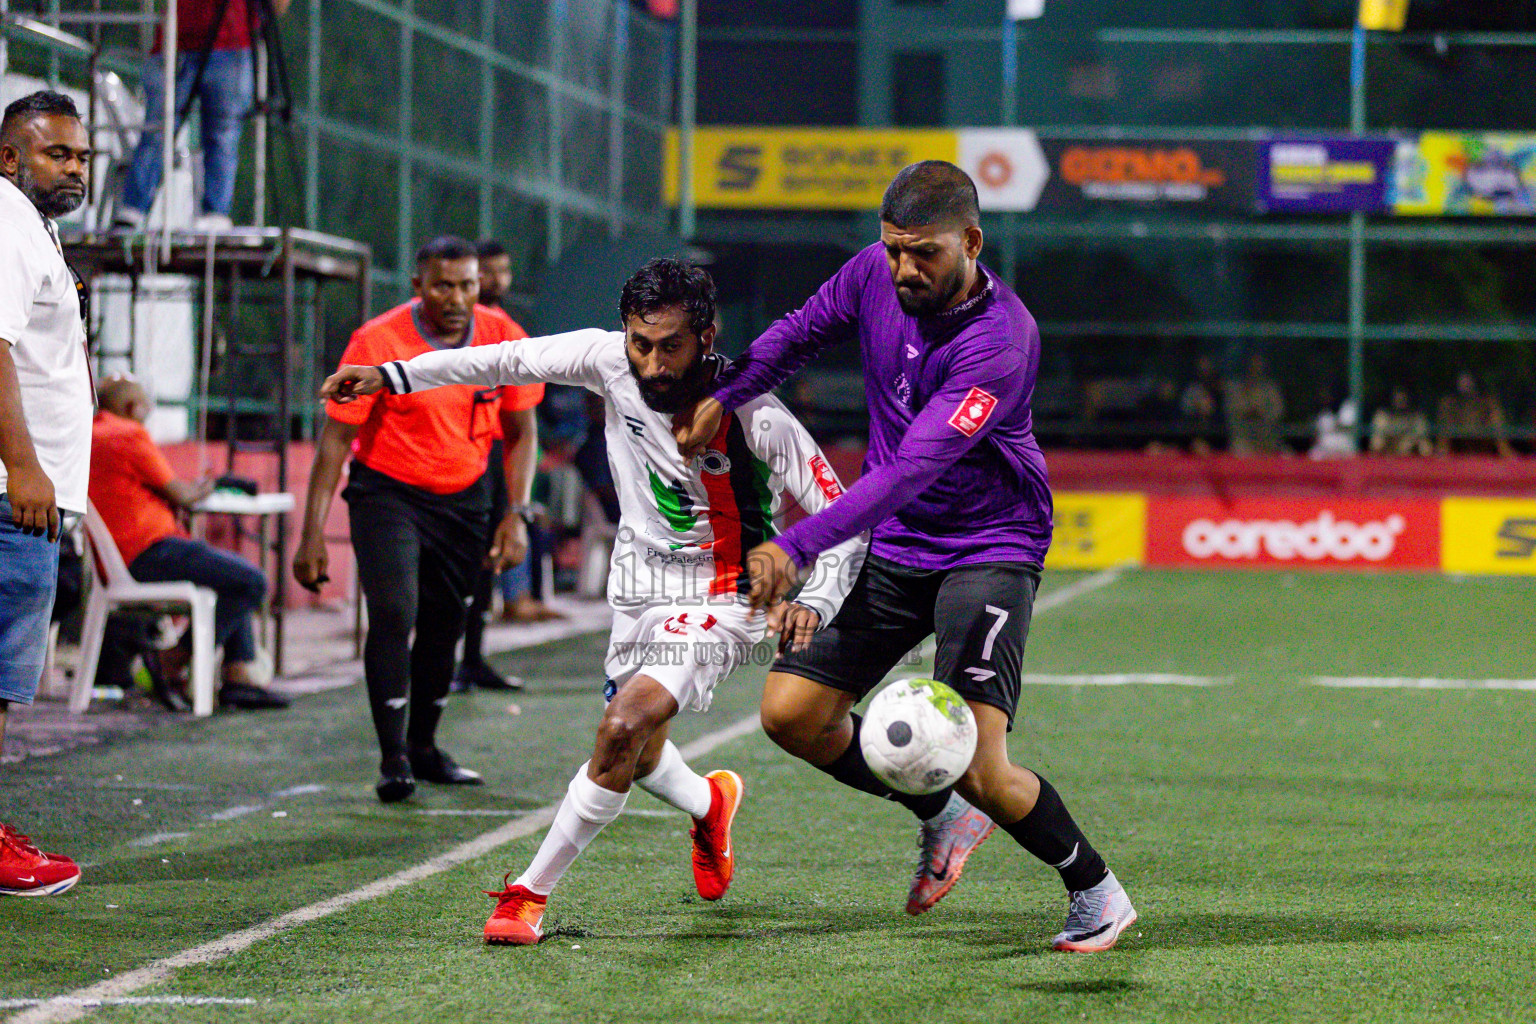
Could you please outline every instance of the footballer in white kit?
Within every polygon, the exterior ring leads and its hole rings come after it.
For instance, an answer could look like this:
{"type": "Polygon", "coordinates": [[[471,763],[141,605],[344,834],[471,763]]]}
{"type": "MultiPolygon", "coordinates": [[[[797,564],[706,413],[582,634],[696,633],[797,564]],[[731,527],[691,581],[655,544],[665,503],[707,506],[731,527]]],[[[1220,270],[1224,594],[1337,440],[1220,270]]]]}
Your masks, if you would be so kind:
{"type": "Polygon", "coordinates": [[[672,414],[705,393],[725,360],[711,352],[714,335],[714,286],[706,272],[676,259],[650,261],[627,282],[619,307],[625,331],[586,330],[463,349],[438,351],[376,367],[344,367],[326,383],[324,394],[342,399],[384,388],[401,395],[437,386],[554,383],[582,386],[604,398],[608,454],[622,510],[607,586],[614,622],[604,666],[609,700],[592,758],[577,774],[533,863],[516,882],[493,894],[499,903],[484,932],[488,943],[525,945],[539,941],[547,896],[581,850],[622,808],[632,782],[694,816],[694,877],[701,897],[718,900],[730,883],[734,862],[728,830],[745,788],[735,772],[692,773],[667,737],[667,721],[681,709],[708,710],[715,686],[746,659],[770,627],[798,645],[832,619],[856,577],[867,543],[859,536],[823,554],[793,603],[779,606],[765,618],[748,615],[745,552],[778,534],[777,524],[792,502],[812,514],[842,495],[842,486],[810,435],[775,397],[763,395],[728,415],[700,457],[683,459],[672,434],[672,414]]]}

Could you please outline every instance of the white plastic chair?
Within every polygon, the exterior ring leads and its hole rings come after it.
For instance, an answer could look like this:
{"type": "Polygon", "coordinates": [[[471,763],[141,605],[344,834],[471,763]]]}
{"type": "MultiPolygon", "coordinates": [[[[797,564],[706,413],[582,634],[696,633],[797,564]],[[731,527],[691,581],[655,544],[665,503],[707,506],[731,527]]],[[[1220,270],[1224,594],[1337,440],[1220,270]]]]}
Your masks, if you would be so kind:
{"type": "Polygon", "coordinates": [[[133,579],[108,529],[93,504],[89,506],[85,521],[88,561],[92,569],[93,583],[87,603],[82,635],[80,665],[71,688],[70,711],[83,714],[89,704],[109,612],[124,607],[185,607],[190,610],[192,646],[191,681],[194,716],[205,717],[213,713],[215,664],[214,631],[215,592],[184,581],[143,583],[133,579]]]}

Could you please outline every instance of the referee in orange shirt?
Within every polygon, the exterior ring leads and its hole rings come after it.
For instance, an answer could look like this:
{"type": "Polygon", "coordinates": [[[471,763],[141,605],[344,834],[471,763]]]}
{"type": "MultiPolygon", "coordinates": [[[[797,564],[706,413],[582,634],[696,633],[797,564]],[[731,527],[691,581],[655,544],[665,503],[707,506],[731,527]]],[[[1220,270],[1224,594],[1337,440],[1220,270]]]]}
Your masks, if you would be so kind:
{"type": "MultiPolygon", "coordinates": [[[[535,462],[536,426],[533,409],[544,393],[541,385],[500,388],[450,387],[413,394],[374,396],[344,405],[329,402],[308,489],[303,530],[292,568],[298,583],[314,591],[328,577],[323,530],[344,461],[353,455],[345,491],[359,580],[368,611],[369,627],[364,649],[365,678],[381,752],[380,800],[389,804],[412,795],[417,779],[447,785],[481,785],[481,775],[458,765],[436,745],[435,734],[447,696],[476,572],[487,562],[497,571],[524,558],[528,543],[526,519],[535,462]],[[483,479],[498,420],[503,434],[508,507],[486,555],[491,496],[483,479]]],[[[445,235],[420,247],[413,284],[418,297],[365,323],[354,334],[340,362],[372,366],[438,349],[497,343],[527,336],[510,318],[476,304],[480,287],[475,247],[462,239],[445,235]]]]}

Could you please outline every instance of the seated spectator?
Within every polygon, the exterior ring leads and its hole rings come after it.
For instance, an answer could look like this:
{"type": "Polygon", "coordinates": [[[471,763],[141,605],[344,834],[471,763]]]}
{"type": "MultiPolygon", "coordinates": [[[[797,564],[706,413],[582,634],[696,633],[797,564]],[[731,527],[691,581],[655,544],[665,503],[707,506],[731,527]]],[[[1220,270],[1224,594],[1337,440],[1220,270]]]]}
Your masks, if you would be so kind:
{"type": "MultiPolygon", "coordinates": [[[[145,390],[129,378],[110,378],[99,387],[99,409],[93,423],[89,497],[108,528],[131,575],[141,582],[187,581],[216,591],[215,642],[223,651],[221,705],[245,708],[287,708],[288,699],[256,684],[251,667],[256,655],[251,616],[266,598],[268,582],[259,568],[238,556],[190,539],[178,525],[174,511],[189,509],[212,490],[211,482],[179,481],[143,425],[153,406],[145,390]]],[[[179,644],[163,655],[162,664],[169,678],[182,675],[190,662],[190,636],[184,634],[179,644]]]]}
{"type": "Polygon", "coordinates": [[[1225,446],[1225,384],[1217,371],[1214,360],[1209,356],[1203,355],[1197,360],[1195,377],[1184,387],[1179,400],[1180,411],[1192,434],[1191,453],[1198,455],[1207,455],[1225,446]]]}
{"type": "Polygon", "coordinates": [[[1230,384],[1226,398],[1231,453],[1241,456],[1278,454],[1284,450],[1281,440],[1280,425],[1284,415],[1284,398],[1277,383],[1268,373],[1263,354],[1253,353],[1249,358],[1245,375],[1230,384]]]}
{"type": "Polygon", "coordinates": [[[1503,408],[1497,397],[1483,392],[1474,374],[1464,371],[1457,378],[1456,391],[1441,398],[1438,409],[1438,450],[1440,454],[1496,455],[1507,458],[1515,454],[1504,435],[1505,419],[1503,408]]]}
{"type": "Polygon", "coordinates": [[[1171,454],[1180,451],[1186,439],[1178,389],[1174,382],[1165,378],[1154,380],[1137,405],[1136,415],[1148,438],[1143,448],[1144,454],[1151,455],[1171,454]]]}
{"type": "Polygon", "coordinates": [[[1309,458],[1317,460],[1334,458],[1351,457],[1359,453],[1355,432],[1357,418],[1356,405],[1348,398],[1335,406],[1335,397],[1325,385],[1320,391],[1321,407],[1314,420],[1315,430],[1315,441],[1308,453],[1309,458]]]}
{"type": "Polygon", "coordinates": [[[1413,408],[1409,394],[1405,387],[1393,387],[1388,406],[1376,410],[1372,423],[1369,450],[1373,454],[1428,456],[1433,453],[1433,447],[1429,438],[1429,425],[1427,416],[1421,411],[1413,408]]]}

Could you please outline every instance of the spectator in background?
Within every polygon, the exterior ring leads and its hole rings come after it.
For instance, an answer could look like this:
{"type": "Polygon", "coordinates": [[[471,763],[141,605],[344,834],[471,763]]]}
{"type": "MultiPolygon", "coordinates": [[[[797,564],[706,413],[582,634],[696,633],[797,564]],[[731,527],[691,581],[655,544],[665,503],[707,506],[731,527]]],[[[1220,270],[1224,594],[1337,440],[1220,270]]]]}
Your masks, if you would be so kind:
{"type": "Polygon", "coordinates": [[[1434,452],[1430,439],[1428,417],[1420,410],[1413,408],[1408,391],[1403,386],[1395,386],[1392,391],[1388,405],[1377,410],[1372,421],[1369,451],[1373,454],[1428,456],[1434,452]]]}
{"type": "MultiPolygon", "coordinates": [[[[189,510],[212,491],[212,481],[180,481],[143,425],[154,405],[141,384],[119,376],[104,381],[99,389],[99,408],[92,425],[92,455],[89,491],[91,500],[113,538],[131,576],[142,582],[188,581],[217,592],[214,627],[216,645],[223,650],[221,705],[249,709],[280,709],[289,706],[288,698],[260,686],[252,669],[256,656],[252,617],[267,596],[267,579],[260,569],[243,558],[192,539],[178,525],[175,512],[189,510]]],[[[161,666],[169,680],[183,676],[191,660],[190,629],[176,646],[162,654],[161,666]]]]}
{"type": "MultiPolygon", "coordinates": [[[[523,680],[515,676],[504,676],[488,664],[484,655],[484,631],[498,574],[488,565],[483,565],[475,578],[465,626],[463,652],[450,686],[451,692],[466,692],[473,688],[502,691],[522,690],[523,680]]],[[[476,245],[479,273],[478,304],[502,321],[512,339],[527,337],[526,332],[499,305],[512,284],[511,257],[501,242],[489,238],[476,245]]],[[[504,464],[505,451],[501,431],[497,430],[489,454],[483,484],[489,488],[490,512],[486,542],[488,550],[494,543],[494,535],[508,508],[504,464]]],[[[543,384],[502,388],[502,398],[505,408],[515,409],[530,430],[536,426],[534,407],[545,397],[543,384]]],[[[524,565],[540,555],[532,503],[518,511],[529,529],[529,552],[518,565],[524,565]]],[[[516,565],[501,573],[502,578],[516,571],[516,565]]]]}
{"type": "Polygon", "coordinates": [[[1207,455],[1225,446],[1225,401],[1226,385],[1217,371],[1214,360],[1209,355],[1202,355],[1197,359],[1195,377],[1184,388],[1179,399],[1180,410],[1192,434],[1191,454],[1207,455]]]}
{"type": "MultiPolygon", "coordinates": [[[[199,230],[217,231],[233,226],[230,217],[243,121],[252,104],[254,79],[252,48],[259,13],[254,0],[177,0],[175,107],[178,119],[196,83],[204,168],[202,204],[195,225],[199,230]]],[[[162,41],[159,33],[144,66],[145,125],[130,164],[115,221],[116,225],[132,229],[142,227],[159,188],[162,169],[162,122],[165,83],[162,41]]],[[[285,12],[292,0],[272,0],[272,7],[279,16],[285,12]]]]}
{"type": "Polygon", "coordinates": [[[1437,448],[1440,454],[1495,455],[1506,458],[1515,454],[1504,434],[1505,416],[1502,405],[1496,396],[1484,392],[1473,374],[1464,370],[1458,377],[1455,392],[1440,398],[1437,417],[1438,437],[1437,448]]]}
{"type": "Polygon", "coordinates": [[[1178,388],[1174,382],[1164,377],[1153,381],[1137,405],[1136,417],[1149,439],[1143,447],[1144,454],[1157,455],[1174,453],[1181,450],[1186,439],[1178,388]]]}
{"type": "Polygon", "coordinates": [[[1314,420],[1315,430],[1315,441],[1308,453],[1309,458],[1320,459],[1351,457],[1359,453],[1355,430],[1358,417],[1355,404],[1349,398],[1336,405],[1334,394],[1328,386],[1324,385],[1319,388],[1320,408],[1314,420]]]}
{"type": "Polygon", "coordinates": [[[1284,399],[1278,384],[1268,373],[1264,355],[1253,352],[1249,357],[1245,375],[1231,383],[1227,392],[1226,401],[1231,453],[1240,456],[1277,454],[1283,451],[1279,427],[1284,414],[1284,399]]]}

